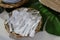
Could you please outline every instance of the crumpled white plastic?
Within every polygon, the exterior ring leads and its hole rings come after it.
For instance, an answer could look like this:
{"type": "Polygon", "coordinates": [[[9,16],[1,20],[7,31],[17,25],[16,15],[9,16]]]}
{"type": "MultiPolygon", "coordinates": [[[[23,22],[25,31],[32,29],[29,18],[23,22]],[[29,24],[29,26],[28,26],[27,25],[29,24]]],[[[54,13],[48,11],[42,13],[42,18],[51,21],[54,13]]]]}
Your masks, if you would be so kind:
{"type": "Polygon", "coordinates": [[[2,0],[3,2],[8,3],[16,3],[22,0],[2,0]]]}
{"type": "Polygon", "coordinates": [[[38,13],[39,15],[39,11],[34,10],[28,11],[28,8],[22,8],[20,9],[14,10],[12,13],[12,15],[7,21],[9,25],[10,29],[10,32],[14,31],[14,32],[23,36],[28,36],[29,34],[30,37],[34,37],[35,33],[35,31],[39,22],[40,22],[42,17],[41,18],[41,14],[39,17],[38,13]]]}

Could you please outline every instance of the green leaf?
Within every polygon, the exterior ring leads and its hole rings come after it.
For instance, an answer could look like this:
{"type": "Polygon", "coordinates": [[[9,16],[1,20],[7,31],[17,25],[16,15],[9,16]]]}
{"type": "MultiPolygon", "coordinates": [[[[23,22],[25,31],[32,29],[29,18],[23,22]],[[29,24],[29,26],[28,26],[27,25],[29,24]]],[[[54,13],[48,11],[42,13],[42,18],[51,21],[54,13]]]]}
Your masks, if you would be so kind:
{"type": "Polygon", "coordinates": [[[32,4],[30,7],[34,8],[40,11],[40,15],[41,14],[43,18],[43,23],[44,21],[43,25],[43,27],[47,19],[46,27],[45,25],[46,29],[45,30],[49,33],[56,35],[59,35],[60,37],[60,19],[59,21],[60,16],[58,17],[53,13],[57,13],[49,9],[43,5],[39,2],[35,2],[37,3],[32,4]],[[48,16],[49,18],[47,21],[48,16]]]}
{"type": "Polygon", "coordinates": [[[60,19],[59,21],[57,17],[53,15],[52,17],[51,15],[46,25],[46,30],[47,32],[52,34],[59,35],[60,37],[60,19]]]}
{"type": "Polygon", "coordinates": [[[0,15],[4,10],[4,8],[0,7],[0,15]]]}

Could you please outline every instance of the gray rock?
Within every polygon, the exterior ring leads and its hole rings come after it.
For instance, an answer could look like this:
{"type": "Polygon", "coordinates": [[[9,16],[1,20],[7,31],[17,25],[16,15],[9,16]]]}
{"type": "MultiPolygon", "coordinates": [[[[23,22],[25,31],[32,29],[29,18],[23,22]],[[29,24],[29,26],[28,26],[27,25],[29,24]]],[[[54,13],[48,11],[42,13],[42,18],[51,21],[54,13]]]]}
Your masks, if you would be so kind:
{"type": "Polygon", "coordinates": [[[22,0],[2,0],[3,2],[8,3],[16,3],[22,0]]]}

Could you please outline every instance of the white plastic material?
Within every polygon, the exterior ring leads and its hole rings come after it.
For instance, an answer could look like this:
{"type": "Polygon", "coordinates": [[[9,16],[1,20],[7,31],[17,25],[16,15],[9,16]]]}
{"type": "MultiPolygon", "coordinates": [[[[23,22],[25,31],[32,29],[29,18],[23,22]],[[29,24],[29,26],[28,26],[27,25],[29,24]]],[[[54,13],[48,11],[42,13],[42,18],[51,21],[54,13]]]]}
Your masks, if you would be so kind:
{"type": "Polygon", "coordinates": [[[3,2],[8,3],[16,3],[22,0],[2,0],[3,2]]]}
{"type": "MultiPolygon", "coordinates": [[[[10,29],[14,29],[13,31],[18,34],[23,35],[21,36],[26,36],[30,35],[28,36],[33,37],[35,34],[35,29],[36,29],[38,24],[41,20],[41,16],[37,14],[39,14],[39,11],[33,10],[28,11],[28,8],[20,8],[22,9],[15,10],[12,12],[12,16],[8,19],[10,20],[7,20],[8,23],[13,25],[12,28],[10,24],[9,27],[10,25],[10,29]]],[[[11,31],[13,30],[9,30],[11,31]]]]}

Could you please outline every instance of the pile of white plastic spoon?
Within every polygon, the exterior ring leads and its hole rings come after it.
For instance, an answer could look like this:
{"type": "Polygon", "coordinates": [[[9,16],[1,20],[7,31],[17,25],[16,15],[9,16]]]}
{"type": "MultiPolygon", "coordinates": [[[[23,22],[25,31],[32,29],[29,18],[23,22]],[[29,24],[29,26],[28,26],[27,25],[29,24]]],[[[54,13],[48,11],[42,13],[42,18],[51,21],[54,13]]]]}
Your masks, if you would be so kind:
{"type": "Polygon", "coordinates": [[[41,15],[39,15],[39,11],[35,10],[30,10],[29,12],[28,8],[21,8],[16,10],[15,9],[12,13],[12,16],[7,20],[7,24],[8,23],[10,28],[10,32],[14,31],[14,32],[23,36],[28,36],[29,34],[30,37],[34,37],[36,28],[37,28],[38,24],[41,20],[42,16],[41,18],[41,15]]]}

